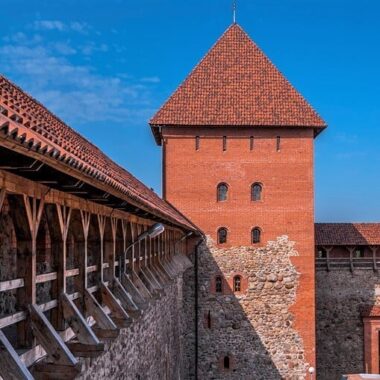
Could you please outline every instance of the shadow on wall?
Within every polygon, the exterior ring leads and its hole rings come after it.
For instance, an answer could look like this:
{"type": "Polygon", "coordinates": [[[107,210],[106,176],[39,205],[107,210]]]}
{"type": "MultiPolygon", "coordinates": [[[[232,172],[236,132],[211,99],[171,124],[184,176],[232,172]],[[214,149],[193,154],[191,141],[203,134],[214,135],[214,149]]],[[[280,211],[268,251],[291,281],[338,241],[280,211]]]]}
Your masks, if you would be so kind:
{"type": "MultiPolygon", "coordinates": [[[[299,279],[299,275],[290,260],[291,256],[298,255],[285,235],[261,248],[245,247],[236,247],[225,249],[217,248],[210,239],[200,247],[198,255],[198,379],[235,379],[254,380],[299,379],[304,379],[308,366],[305,360],[302,340],[293,326],[293,316],[288,308],[294,303],[299,279]]],[[[195,379],[195,335],[190,332],[195,323],[194,318],[194,294],[195,272],[191,270],[186,273],[184,281],[184,295],[187,311],[186,316],[189,333],[185,340],[185,350],[188,367],[184,378],[195,379]]]]}

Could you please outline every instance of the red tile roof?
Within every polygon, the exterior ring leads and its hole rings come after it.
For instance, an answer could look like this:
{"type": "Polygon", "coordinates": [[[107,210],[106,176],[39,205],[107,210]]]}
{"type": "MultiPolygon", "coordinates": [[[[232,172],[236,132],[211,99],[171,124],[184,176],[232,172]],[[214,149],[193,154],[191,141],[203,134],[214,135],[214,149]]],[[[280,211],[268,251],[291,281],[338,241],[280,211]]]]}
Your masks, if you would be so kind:
{"type": "Polygon", "coordinates": [[[127,171],[115,163],[100,150],[50,112],[41,104],[0,74],[0,144],[5,139],[10,139],[34,152],[39,153],[42,162],[52,158],[58,162],[62,163],[102,185],[106,185],[108,189],[115,191],[125,200],[137,205],[142,209],[171,222],[192,229],[196,228],[181,214],[127,171]]]}
{"type": "Polygon", "coordinates": [[[314,128],[317,132],[327,125],[300,94],[277,69],[260,49],[237,24],[232,24],[174,93],[150,121],[157,141],[159,142],[159,133],[156,127],[161,125],[172,126],[178,125],[190,126],[289,126],[314,128]]]}
{"type": "Polygon", "coordinates": [[[360,245],[380,245],[380,223],[315,223],[315,237],[316,245],[349,245],[353,246],[360,245]]]}

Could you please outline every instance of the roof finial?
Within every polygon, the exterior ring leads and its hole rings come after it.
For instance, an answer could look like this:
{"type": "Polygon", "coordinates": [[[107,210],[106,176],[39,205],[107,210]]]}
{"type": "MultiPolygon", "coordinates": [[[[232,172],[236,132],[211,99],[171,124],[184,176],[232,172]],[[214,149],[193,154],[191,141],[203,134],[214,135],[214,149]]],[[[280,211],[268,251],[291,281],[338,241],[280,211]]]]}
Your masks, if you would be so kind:
{"type": "Polygon", "coordinates": [[[236,0],[234,0],[233,3],[233,24],[236,24],[236,0]]]}

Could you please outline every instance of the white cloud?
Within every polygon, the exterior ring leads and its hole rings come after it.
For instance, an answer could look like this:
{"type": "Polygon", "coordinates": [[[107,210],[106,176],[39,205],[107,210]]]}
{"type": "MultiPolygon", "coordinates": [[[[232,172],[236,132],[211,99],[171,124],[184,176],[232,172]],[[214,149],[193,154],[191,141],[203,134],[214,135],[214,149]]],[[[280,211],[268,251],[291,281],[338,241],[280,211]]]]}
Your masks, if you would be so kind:
{"type": "Polygon", "coordinates": [[[76,22],[65,23],[61,21],[57,20],[37,20],[32,25],[33,29],[40,31],[53,31],[66,32],[71,31],[81,33],[87,33],[90,28],[88,24],[83,22],[79,22],[75,21],[76,22]]]}
{"type": "MultiPolygon", "coordinates": [[[[132,123],[146,121],[153,112],[152,99],[150,92],[150,85],[159,81],[159,77],[149,77],[141,79],[136,79],[131,75],[115,76],[103,74],[88,64],[77,62],[85,62],[85,54],[79,46],[88,46],[92,48],[86,54],[90,54],[96,49],[101,54],[107,52],[109,48],[106,44],[97,44],[93,42],[81,41],[73,48],[69,40],[63,40],[59,36],[55,39],[38,36],[28,36],[21,32],[11,36],[5,37],[0,45],[0,71],[14,80],[22,87],[65,121],[72,124],[92,122],[123,122],[127,126],[132,123]]],[[[57,22],[40,24],[51,30],[63,30],[64,26],[57,22]]]]}

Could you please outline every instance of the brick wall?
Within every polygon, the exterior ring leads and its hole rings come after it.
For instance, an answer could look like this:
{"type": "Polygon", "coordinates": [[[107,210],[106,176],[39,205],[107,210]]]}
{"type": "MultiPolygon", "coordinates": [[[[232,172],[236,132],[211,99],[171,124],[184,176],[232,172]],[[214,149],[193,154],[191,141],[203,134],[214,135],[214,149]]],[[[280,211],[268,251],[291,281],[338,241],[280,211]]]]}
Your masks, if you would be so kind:
{"type": "Polygon", "coordinates": [[[294,317],[294,327],[302,338],[307,362],[313,365],[315,360],[314,250],[313,189],[313,130],[284,128],[280,129],[208,128],[166,128],[162,130],[164,138],[164,194],[166,199],[192,220],[206,234],[215,240],[218,227],[228,227],[228,243],[225,248],[251,245],[251,229],[257,225],[262,231],[262,244],[286,234],[295,243],[295,248],[300,255],[290,259],[300,275],[295,303],[291,306],[294,317]],[[250,186],[255,182],[260,182],[263,186],[263,200],[258,202],[251,202],[250,186]],[[216,187],[221,181],[229,185],[228,200],[224,202],[217,202],[216,187]],[[195,149],[195,135],[201,136],[199,150],[195,149]],[[276,149],[276,136],[281,136],[280,151],[276,149]],[[223,136],[227,136],[227,149],[223,152],[223,136]],[[254,136],[253,150],[250,150],[250,136],[254,136]]]}

